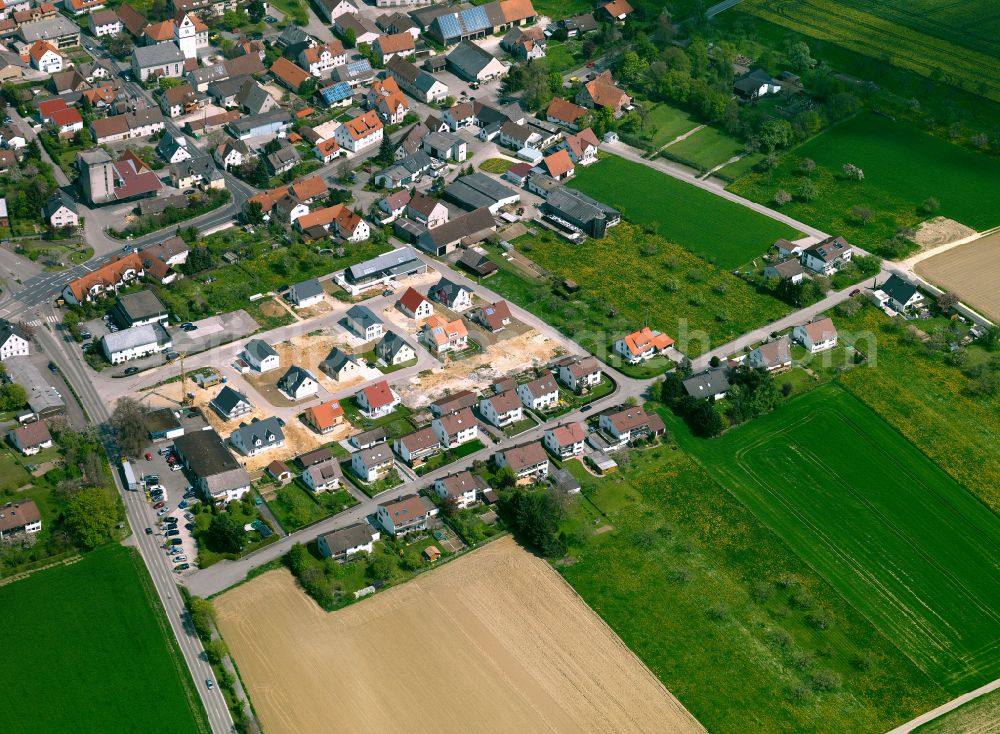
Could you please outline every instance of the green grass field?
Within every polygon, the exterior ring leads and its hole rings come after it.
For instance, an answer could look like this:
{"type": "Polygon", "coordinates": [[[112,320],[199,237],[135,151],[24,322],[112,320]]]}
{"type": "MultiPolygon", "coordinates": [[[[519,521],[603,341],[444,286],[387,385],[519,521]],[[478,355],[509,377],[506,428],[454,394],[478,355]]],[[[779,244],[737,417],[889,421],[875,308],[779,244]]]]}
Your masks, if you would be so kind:
{"type": "Polygon", "coordinates": [[[693,164],[703,170],[709,170],[726,162],[744,151],[744,146],[741,142],[719,130],[711,127],[705,127],[687,138],[668,147],[663,151],[668,155],[693,164]]]}
{"type": "Polygon", "coordinates": [[[818,165],[811,177],[817,186],[817,196],[810,202],[795,201],[781,208],[785,213],[830,232],[840,233],[863,246],[876,246],[895,233],[897,227],[914,225],[927,216],[917,210],[929,196],[938,200],[941,209],[934,213],[955,219],[980,231],[1000,224],[1000,161],[973,153],[926,134],[909,125],[871,114],[863,113],[833,127],[789,152],[774,173],[753,173],[732,184],[729,190],[762,203],[770,202],[779,188],[794,195],[803,181],[797,167],[802,159],[810,158],[818,165]],[[864,182],[846,181],[841,172],[847,162],[863,168],[864,182]],[[851,214],[855,206],[867,207],[875,217],[866,225],[859,224],[851,214]]]}
{"type": "Polygon", "coordinates": [[[942,716],[918,727],[914,731],[924,734],[968,734],[979,732],[986,734],[991,731],[996,731],[992,728],[1000,718],[1000,690],[995,690],[977,698],[942,716]]]}
{"type": "Polygon", "coordinates": [[[634,163],[612,155],[578,172],[568,185],[620,210],[626,219],[653,230],[665,238],[727,269],[738,267],[761,255],[779,238],[795,238],[796,232],[789,227],[715,195],[638,163],[634,163]]]}
{"type": "Polygon", "coordinates": [[[744,155],[741,159],[722,168],[713,175],[732,181],[737,179],[749,173],[756,164],[763,160],[765,154],[759,153],[753,153],[748,155],[744,155]]]}
{"type": "Polygon", "coordinates": [[[741,10],[790,29],[818,39],[834,42],[847,48],[876,58],[883,58],[894,65],[911,70],[931,79],[941,78],[954,86],[1000,102],[1000,77],[983,71],[995,68],[1000,51],[1000,19],[991,0],[961,0],[951,3],[941,3],[934,0],[889,0],[876,5],[862,0],[752,0],[741,4],[741,10]]]}
{"type": "Polygon", "coordinates": [[[658,103],[651,107],[645,121],[646,130],[655,125],[656,131],[650,141],[650,149],[657,149],[670,142],[680,135],[694,129],[699,124],[692,115],[679,109],[663,103],[658,103]]]}
{"type": "Polygon", "coordinates": [[[583,485],[582,497],[563,526],[571,539],[571,563],[555,566],[566,579],[711,733],[718,734],[794,732],[882,732],[950,698],[864,618],[686,452],[664,446],[629,454],[619,471],[600,480],[588,474],[574,460],[565,463],[583,485]],[[831,610],[835,622],[823,631],[808,624],[808,612],[791,601],[805,589],[819,608],[831,610]],[[837,690],[820,690],[824,671],[840,677],[837,690]]]}
{"type": "Polygon", "coordinates": [[[647,235],[639,227],[624,222],[611,229],[606,239],[588,241],[584,247],[575,246],[548,232],[516,239],[517,249],[559,279],[570,278],[581,286],[580,292],[564,297],[555,294],[549,280],[528,279],[511,268],[502,258],[494,258],[501,270],[489,278],[488,286],[579,340],[586,348],[601,357],[614,340],[648,322],[650,326],[670,334],[680,350],[694,357],[706,349],[694,332],[703,332],[710,347],[718,346],[755,327],[782,317],[789,309],[784,303],[758,291],[726,270],[710,264],[681,247],[653,235],[647,235]]]}
{"type": "Polygon", "coordinates": [[[5,630],[4,650],[8,661],[0,675],[0,687],[5,693],[5,731],[11,733],[104,732],[123,731],[208,732],[201,704],[172,637],[141,560],[133,550],[110,545],[93,552],[73,565],[49,569],[0,589],[0,600],[5,630]]]}
{"type": "Polygon", "coordinates": [[[839,386],[831,385],[810,392],[773,413],[727,433],[712,442],[684,441],[714,476],[782,538],[936,682],[955,695],[1000,677],[1000,578],[995,565],[996,548],[1000,546],[1000,519],[874,413],[839,386]]]}

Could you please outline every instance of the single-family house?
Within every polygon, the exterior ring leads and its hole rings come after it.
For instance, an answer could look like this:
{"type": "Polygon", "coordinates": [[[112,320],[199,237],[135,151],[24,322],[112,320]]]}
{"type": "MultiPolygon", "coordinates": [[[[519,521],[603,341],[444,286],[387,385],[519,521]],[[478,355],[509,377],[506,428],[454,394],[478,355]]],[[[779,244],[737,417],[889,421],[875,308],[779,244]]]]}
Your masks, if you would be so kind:
{"type": "Polygon", "coordinates": [[[44,218],[53,228],[74,227],[79,226],[79,215],[75,200],[61,189],[57,189],[47,201],[43,209],[44,218]]]}
{"type": "Polygon", "coordinates": [[[361,372],[361,368],[355,356],[347,354],[338,348],[334,348],[330,353],[320,364],[320,368],[333,379],[339,382],[348,381],[360,376],[361,372]]]}
{"type": "Polygon", "coordinates": [[[800,260],[796,258],[786,260],[766,266],[763,271],[766,278],[776,278],[789,281],[795,284],[799,284],[804,280],[806,276],[800,260]]]}
{"type": "Polygon", "coordinates": [[[438,509],[428,497],[416,495],[407,495],[393,502],[379,505],[376,516],[378,522],[390,535],[401,536],[415,531],[427,529],[430,518],[438,514],[438,509]]]}
{"type": "Polygon", "coordinates": [[[246,361],[249,366],[258,372],[262,373],[270,371],[280,367],[280,357],[276,351],[265,341],[261,339],[252,339],[245,346],[241,356],[246,361]]]}
{"type": "Polygon", "coordinates": [[[389,385],[387,381],[382,380],[365,387],[354,396],[362,413],[371,420],[377,419],[390,414],[401,404],[401,398],[389,385]]]}
{"type": "MultiPolygon", "coordinates": [[[[317,546],[323,558],[332,558],[337,561],[342,561],[360,553],[372,554],[374,547],[374,542],[380,539],[380,533],[366,522],[359,522],[317,537],[317,546]]],[[[336,0],[318,0],[325,5],[336,0]]],[[[339,0],[339,5],[347,4],[348,0],[339,0]]]]}
{"type": "Polygon", "coordinates": [[[355,118],[347,121],[336,130],[335,139],[341,148],[354,153],[376,145],[380,144],[383,136],[384,126],[377,110],[370,110],[355,118]]]}
{"type": "Polygon", "coordinates": [[[740,100],[753,102],[766,95],[779,92],[782,87],[781,83],[772,77],[762,69],[753,69],[733,82],[733,91],[740,100]]]}
{"type": "Polygon", "coordinates": [[[351,463],[352,472],[364,482],[375,482],[394,468],[395,462],[392,452],[386,444],[380,444],[375,446],[357,451],[352,454],[351,463]]]}
{"type": "Polygon", "coordinates": [[[894,273],[884,283],[872,291],[880,306],[887,306],[893,310],[900,313],[913,310],[917,310],[923,307],[925,303],[925,299],[916,284],[894,273]]]}
{"type": "Polygon", "coordinates": [[[419,192],[414,192],[411,197],[406,207],[405,213],[408,218],[430,229],[440,226],[448,222],[449,212],[442,202],[419,192]]]}
{"type": "Polygon", "coordinates": [[[581,358],[571,357],[561,361],[558,365],[558,379],[575,393],[595,387],[600,384],[603,374],[601,366],[597,359],[591,356],[581,358]]]}
{"type": "Polygon", "coordinates": [[[666,351],[675,342],[667,334],[644,327],[616,341],[615,346],[615,352],[623,357],[628,364],[638,364],[666,351]]]}
{"type": "Polygon", "coordinates": [[[563,459],[582,456],[584,451],[586,432],[581,422],[573,422],[547,429],[544,433],[543,441],[545,446],[558,458],[563,459]]]}
{"type": "Polygon", "coordinates": [[[518,484],[531,483],[544,479],[548,475],[549,469],[548,457],[541,442],[537,441],[525,445],[511,448],[496,454],[495,461],[498,467],[509,467],[515,474],[518,484]]]}
{"type": "Polygon", "coordinates": [[[686,378],[682,383],[686,393],[692,397],[702,399],[708,399],[714,402],[725,397],[731,387],[727,367],[716,367],[686,378]]]}
{"type": "Polygon", "coordinates": [[[408,287],[396,304],[397,308],[408,317],[418,321],[422,320],[432,315],[434,312],[433,304],[413,287],[408,287]]]}
{"type": "Polygon", "coordinates": [[[270,450],[283,447],[285,441],[279,418],[272,416],[240,427],[231,434],[229,440],[233,447],[246,456],[251,457],[270,450]]]}
{"type": "Polygon", "coordinates": [[[317,379],[309,370],[293,365],[286,372],[279,380],[277,384],[278,389],[287,397],[292,400],[297,401],[313,396],[318,393],[319,384],[317,379]]]}
{"type": "Polygon", "coordinates": [[[472,292],[463,286],[456,284],[443,277],[438,283],[429,289],[428,299],[446,306],[454,311],[463,312],[472,306],[472,292]]]}
{"type": "Polygon", "coordinates": [[[546,373],[541,377],[518,386],[517,393],[526,408],[537,411],[550,410],[558,405],[559,399],[559,388],[551,373],[546,373]]]}
{"type": "Polygon", "coordinates": [[[853,248],[842,236],[831,236],[802,250],[800,258],[803,266],[808,269],[826,276],[832,276],[846,263],[852,260],[853,248]]]}
{"type": "Polygon", "coordinates": [[[303,421],[319,434],[324,435],[334,431],[345,423],[344,411],[339,401],[335,400],[330,400],[307,408],[303,414],[303,421]]]}
{"type": "Polygon", "coordinates": [[[468,345],[468,331],[464,323],[460,318],[450,322],[436,313],[426,318],[420,333],[420,339],[432,351],[438,354],[442,354],[447,352],[464,350],[468,345]]]}
{"type": "Polygon", "coordinates": [[[341,471],[339,463],[336,459],[330,458],[324,461],[314,464],[305,469],[301,476],[303,483],[315,494],[336,489],[341,485],[341,471]]]}
{"type": "Polygon", "coordinates": [[[366,342],[381,338],[385,332],[384,324],[368,307],[361,305],[354,305],[346,312],[345,323],[348,329],[366,342]]]}
{"type": "Polygon", "coordinates": [[[436,480],[433,486],[434,491],[444,500],[452,497],[458,509],[465,509],[475,504],[478,496],[488,489],[488,485],[481,477],[466,470],[436,480]]]}
{"type": "Polygon", "coordinates": [[[483,399],[479,402],[479,411],[490,424],[500,428],[516,423],[524,419],[523,404],[516,390],[512,389],[483,399]]]}
{"type": "Polygon", "coordinates": [[[590,108],[610,108],[616,118],[622,115],[626,107],[631,106],[632,98],[616,85],[610,71],[605,71],[583,85],[576,97],[576,102],[580,105],[590,108]]]}
{"type": "Polygon", "coordinates": [[[413,466],[440,452],[442,448],[440,440],[434,430],[428,426],[407,435],[397,438],[393,444],[393,448],[396,453],[406,464],[413,466]]]}
{"type": "Polygon", "coordinates": [[[563,126],[575,131],[579,129],[579,122],[581,118],[585,117],[588,111],[585,107],[580,106],[559,97],[554,97],[546,110],[546,120],[563,126]]]}
{"type": "Polygon", "coordinates": [[[622,445],[634,442],[637,439],[662,435],[665,431],[665,425],[658,414],[647,412],[643,407],[630,407],[615,413],[606,413],[601,415],[599,421],[599,428],[622,445]]]}
{"type": "Polygon", "coordinates": [[[488,304],[474,311],[471,318],[493,334],[503,330],[513,322],[513,318],[509,306],[505,300],[501,300],[492,304],[488,304]]]}
{"type": "Polygon", "coordinates": [[[36,503],[32,500],[17,502],[8,502],[0,507],[0,540],[21,533],[31,534],[39,532],[42,528],[41,515],[36,503]]]}
{"type": "Polygon", "coordinates": [[[597,153],[599,149],[599,141],[591,128],[586,128],[578,133],[567,135],[560,144],[569,155],[572,162],[576,165],[587,166],[597,161],[597,153]]]}
{"type": "Polygon", "coordinates": [[[11,444],[24,455],[33,455],[53,446],[53,441],[45,421],[38,420],[18,427],[10,431],[8,435],[11,444]]]}
{"type": "Polygon", "coordinates": [[[346,64],[347,60],[345,49],[339,40],[334,39],[324,44],[305,48],[301,51],[298,57],[299,64],[310,72],[312,76],[319,78],[326,78],[335,67],[346,64]]]}
{"type": "Polygon", "coordinates": [[[782,336],[778,339],[763,344],[751,351],[746,358],[746,363],[753,368],[763,368],[770,372],[785,369],[791,366],[792,361],[789,336],[782,336]]]}
{"type": "Polygon", "coordinates": [[[417,360],[415,349],[393,331],[386,331],[382,337],[377,343],[375,350],[376,356],[388,366],[394,366],[417,360]]]}
{"type": "Polygon", "coordinates": [[[823,318],[806,324],[794,327],[792,331],[792,339],[800,344],[812,354],[835,348],[838,342],[838,332],[830,318],[823,318]]]}
{"type": "Polygon", "coordinates": [[[386,429],[381,426],[376,426],[375,428],[352,435],[348,441],[357,449],[365,449],[370,448],[379,444],[383,444],[387,442],[388,436],[386,429]]]}
{"type": "Polygon", "coordinates": [[[431,403],[429,407],[432,415],[437,417],[477,406],[478,399],[475,394],[468,390],[459,390],[450,394],[431,403]]]}
{"type": "Polygon", "coordinates": [[[372,45],[372,49],[383,66],[395,57],[406,57],[414,54],[415,50],[414,38],[409,32],[403,32],[387,35],[381,35],[377,37],[372,45]]]}
{"type": "Polygon", "coordinates": [[[324,291],[317,278],[308,280],[297,283],[290,286],[288,294],[289,301],[297,308],[307,308],[316,305],[324,300],[324,291]]]}
{"type": "Polygon", "coordinates": [[[0,362],[11,357],[22,356],[28,356],[30,349],[28,335],[17,325],[6,320],[0,319],[0,362]]]}
{"type": "Polygon", "coordinates": [[[245,394],[226,384],[214,399],[210,402],[210,406],[225,420],[233,420],[253,412],[253,405],[245,394]]]}
{"type": "Polygon", "coordinates": [[[439,439],[442,447],[448,449],[478,439],[478,423],[469,407],[463,409],[445,414],[433,419],[431,427],[439,439]]]}

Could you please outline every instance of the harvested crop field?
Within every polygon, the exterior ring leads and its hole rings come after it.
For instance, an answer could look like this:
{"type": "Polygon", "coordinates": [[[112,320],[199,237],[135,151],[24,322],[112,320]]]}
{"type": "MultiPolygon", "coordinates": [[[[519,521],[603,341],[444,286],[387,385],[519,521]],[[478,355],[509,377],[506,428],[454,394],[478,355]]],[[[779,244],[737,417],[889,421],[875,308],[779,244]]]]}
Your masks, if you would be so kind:
{"type": "Polygon", "coordinates": [[[1000,231],[988,236],[931,257],[918,263],[915,268],[918,274],[935,285],[958,294],[962,301],[996,322],[1000,322],[1000,290],[997,286],[997,275],[1000,271],[1000,231]]]}
{"type": "Polygon", "coordinates": [[[453,562],[342,611],[326,614],[300,590],[287,570],[271,571],[216,599],[220,629],[239,667],[265,730],[271,733],[311,731],[385,731],[398,728],[402,720],[411,732],[590,731],[704,732],[703,728],[619,639],[546,563],[522,550],[506,537],[453,562]]]}

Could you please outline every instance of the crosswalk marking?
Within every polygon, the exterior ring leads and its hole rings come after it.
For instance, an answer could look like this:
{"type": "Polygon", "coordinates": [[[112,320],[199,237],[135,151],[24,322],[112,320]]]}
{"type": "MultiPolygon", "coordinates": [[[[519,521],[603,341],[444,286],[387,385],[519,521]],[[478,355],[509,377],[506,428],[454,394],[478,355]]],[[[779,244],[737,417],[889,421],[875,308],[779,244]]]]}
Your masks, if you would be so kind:
{"type": "Polygon", "coordinates": [[[58,323],[59,319],[55,316],[53,315],[50,315],[46,316],[46,322],[51,324],[58,323]]]}
{"type": "Polygon", "coordinates": [[[36,327],[41,325],[41,321],[36,319],[31,321],[27,322],[27,325],[31,327],[36,327]]]}

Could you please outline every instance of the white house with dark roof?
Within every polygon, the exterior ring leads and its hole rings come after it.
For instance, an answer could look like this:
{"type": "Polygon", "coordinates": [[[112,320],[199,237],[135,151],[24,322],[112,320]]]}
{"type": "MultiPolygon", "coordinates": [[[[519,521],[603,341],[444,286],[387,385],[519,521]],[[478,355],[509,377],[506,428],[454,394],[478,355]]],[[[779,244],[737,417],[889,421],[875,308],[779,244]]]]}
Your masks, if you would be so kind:
{"type": "Polygon", "coordinates": [[[925,299],[915,283],[909,281],[894,273],[882,284],[871,292],[880,307],[888,307],[897,312],[902,312],[919,309],[924,305],[925,299]]]}
{"type": "Polygon", "coordinates": [[[394,332],[388,330],[376,344],[375,355],[389,366],[399,365],[417,359],[416,351],[401,337],[394,332]]]}
{"type": "Polygon", "coordinates": [[[435,431],[428,427],[397,438],[393,443],[393,448],[396,454],[406,463],[412,466],[442,451],[442,444],[435,431]]]}
{"type": "Polygon", "coordinates": [[[253,405],[246,395],[226,384],[214,399],[210,402],[210,406],[225,420],[233,420],[253,412],[253,405]]]}
{"type": "Polygon", "coordinates": [[[251,457],[270,450],[283,447],[285,442],[283,432],[278,418],[274,416],[239,427],[230,435],[229,440],[233,447],[246,456],[251,457]]]}
{"type": "Polygon", "coordinates": [[[456,284],[443,277],[437,284],[431,287],[428,293],[428,299],[440,303],[455,311],[464,311],[472,306],[472,292],[463,286],[456,284]]]}
{"type": "Polygon", "coordinates": [[[0,361],[13,357],[20,356],[27,356],[30,350],[28,337],[19,327],[5,320],[0,320],[0,361]]]}
{"type": "Polygon", "coordinates": [[[361,375],[361,368],[355,356],[346,353],[338,348],[334,348],[326,358],[320,364],[320,368],[333,379],[339,381],[347,381],[352,379],[361,375]]]}
{"type": "Polygon", "coordinates": [[[683,380],[683,386],[688,395],[696,398],[709,399],[713,401],[721,399],[727,394],[731,386],[728,377],[728,370],[723,367],[717,367],[689,377],[683,380]]]}
{"type": "Polygon", "coordinates": [[[286,372],[279,380],[277,384],[280,391],[291,400],[298,401],[318,394],[319,382],[309,370],[293,365],[286,372]]]}
{"type": "Polygon", "coordinates": [[[322,301],[324,297],[324,291],[318,280],[314,278],[290,286],[288,295],[290,303],[299,308],[306,308],[314,305],[322,301]]]}
{"type": "Polygon", "coordinates": [[[539,378],[527,383],[518,386],[517,393],[524,406],[531,410],[541,411],[553,409],[559,403],[559,387],[550,372],[539,378]]]}
{"type": "Polygon", "coordinates": [[[834,348],[838,342],[838,332],[830,318],[823,318],[804,325],[794,327],[792,331],[792,339],[802,345],[808,351],[813,354],[834,348]]]}
{"type": "Polygon", "coordinates": [[[366,342],[378,339],[383,336],[385,332],[383,323],[368,307],[361,305],[354,305],[346,312],[345,322],[349,330],[366,342]]]}
{"type": "Polygon", "coordinates": [[[317,539],[317,546],[323,558],[332,558],[338,561],[343,561],[359,553],[372,553],[374,548],[374,542],[380,539],[380,533],[366,522],[361,522],[350,525],[332,532],[321,535],[317,539]]]}
{"type": "Polygon", "coordinates": [[[352,472],[362,480],[369,483],[376,481],[393,469],[395,462],[391,449],[387,444],[380,444],[352,453],[351,466],[352,472]]]}
{"type": "Polygon", "coordinates": [[[851,261],[853,254],[853,248],[842,236],[831,236],[802,250],[800,257],[803,266],[815,272],[828,276],[832,276],[846,263],[851,261]]]}
{"type": "Polygon", "coordinates": [[[246,345],[242,353],[243,359],[256,371],[262,373],[276,369],[280,367],[280,357],[276,351],[265,341],[261,339],[252,339],[246,345]]]}

